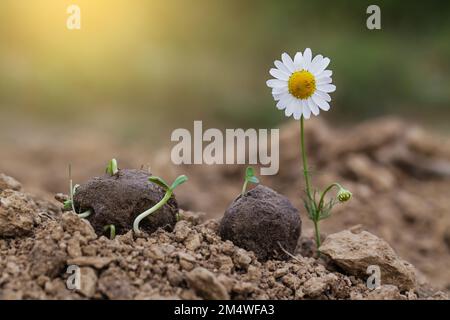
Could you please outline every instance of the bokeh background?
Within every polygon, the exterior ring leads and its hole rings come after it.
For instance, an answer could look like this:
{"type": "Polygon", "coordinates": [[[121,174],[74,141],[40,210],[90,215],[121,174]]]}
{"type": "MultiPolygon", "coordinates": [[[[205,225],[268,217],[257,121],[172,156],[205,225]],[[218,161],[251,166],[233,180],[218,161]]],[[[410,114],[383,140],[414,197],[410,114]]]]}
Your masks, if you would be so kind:
{"type": "Polygon", "coordinates": [[[333,98],[333,111],[326,115],[348,123],[385,114],[400,114],[445,129],[450,111],[450,3],[443,1],[376,1],[382,12],[382,31],[371,31],[366,28],[366,7],[374,1],[301,1],[270,1],[150,0],[57,0],[3,0],[0,4],[0,112],[2,136],[11,127],[40,130],[50,127],[62,126],[69,131],[98,129],[120,140],[142,140],[154,143],[167,143],[167,135],[174,127],[192,125],[192,119],[201,119],[213,126],[226,127],[273,127],[284,121],[283,114],[274,110],[269,88],[264,85],[273,62],[284,51],[292,54],[307,47],[332,59],[331,67],[338,89],[333,98]],[[82,28],[78,32],[66,29],[66,7],[74,3],[81,7],[82,28]]]}

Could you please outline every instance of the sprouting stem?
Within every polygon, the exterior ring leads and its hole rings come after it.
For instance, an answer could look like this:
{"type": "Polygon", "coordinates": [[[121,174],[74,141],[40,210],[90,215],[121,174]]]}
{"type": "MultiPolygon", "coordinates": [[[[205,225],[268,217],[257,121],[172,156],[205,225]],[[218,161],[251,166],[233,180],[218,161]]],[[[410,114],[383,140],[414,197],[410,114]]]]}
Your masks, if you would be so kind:
{"type": "Polygon", "coordinates": [[[76,211],[74,203],[74,195],[76,190],[79,186],[78,184],[74,186],[73,187],[73,182],[71,174],[71,164],[69,164],[69,186],[70,206],[72,207],[72,211],[76,214],[81,218],[86,218],[92,214],[91,210],[86,210],[85,212],[78,214],[76,211]]]}
{"type": "Polygon", "coordinates": [[[256,184],[260,183],[259,182],[259,180],[255,175],[253,167],[247,167],[246,169],[244,182],[243,187],[241,193],[242,196],[244,196],[249,182],[256,184]]]}
{"type": "Polygon", "coordinates": [[[160,177],[152,176],[148,180],[158,185],[163,188],[166,192],[163,198],[159,202],[149,209],[140,214],[133,222],[133,229],[135,233],[139,233],[139,223],[145,218],[159,209],[165,204],[167,203],[172,196],[174,191],[176,187],[182,184],[189,179],[184,175],[179,175],[170,186],[160,177]]]}
{"type": "Polygon", "coordinates": [[[134,220],[133,227],[134,232],[138,233],[139,231],[139,223],[145,218],[162,207],[171,197],[173,193],[174,192],[170,189],[169,188],[166,192],[164,197],[155,205],[142,213],[134,220]]]}
{"type": "Polygon", "coordinates": [[[248,181],[246,178],[245,180],[242,188],[241,195],[244,196],[244,194],[245,194],[248,183],[248,181]]]}
{"type": "Polygon", "coordinates": [[[113,240],[115,238],[116,234],[116,229],[114,224],[109,224],[104,227],[104,231],[106,232],[109,228],[110,234],[110,240],[113,240]]]}
{"type": "Polygon", "coordinates": [[[90,216],[92,212],[90,211],[92,210],[88,210],[84,212],[76,215],[78,215],[78,217],[82,218],[86,218],[90,216]]]}

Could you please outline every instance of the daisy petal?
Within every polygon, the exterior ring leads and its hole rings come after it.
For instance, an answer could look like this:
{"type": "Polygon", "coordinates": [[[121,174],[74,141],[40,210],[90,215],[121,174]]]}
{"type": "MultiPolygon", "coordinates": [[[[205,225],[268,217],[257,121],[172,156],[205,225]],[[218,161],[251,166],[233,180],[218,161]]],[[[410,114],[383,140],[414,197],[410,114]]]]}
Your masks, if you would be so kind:
{"type": "Polygon", "coordinates": [[[307,48],[304,52],[303,56],[304,60],[304,69],[308,71],[311,65],[312,53],[310,48],[307,48]]]}
{"type": "Polygon", "coordinates": [[[280,71],[285,72],[285,73],[290,75],[291,73],[287,68],[281,61],[277,60],[274,63],[274,64],[280,71]]]}
{"type": "Polygon", "coordinates": [[[277,101],[281,100],[282,94],[272,94],[274,100],[277,101]]]}
{"type": "Polygon", "coordinates": [[[315,75],[316,79],[316,80],[326,77],[330,77],[330,79],[332,75],[332,71],[328,70],[326,70],[324,71],[319,73],[315,75]]]}
{"type": "Polygon", "coordinates": [[[315,56],[311,62],[310,71],[311,72],[314,74],[316,70],[317,69],[319,68],[322,62],[323,58],[323,56],[319,54],[320,55],[315,56]]]}
{"type": "Polygon", "coordinates": [[[330,63],[330,59],[328,58],[323,58],[315,67],[313,73],[317,75],[318,75],[324,71],[329,64],[330,63]]]}
{"type": "Polygon", "coordinates": [[[291,73],[295,71],[295,68],[294,63],[291,58],[287,53],[283,53],[281,57],[282,57],[282,61],[283,63],[286,67],[291,73]]]}
{"type": "Polygon", "coordinates": [[[315,116],[319,115],[320,111],[317,105],[312,99],[313,98],[308,98],[307,102],[308,106],[311,111],[315,116]]]}
{"type": "Polygon", "coordinates": [[[325,100],[318,96],[314,95],[312,96],[313,102],[315,102],[322,110],[327,111],[330,109],[330,105],[325,100]]]}
{"type": "Polygon", "coordinates": [[[303,108],[302,107],[302,100],[298,99],[296,99],[296,102],[294,112],[294,118],[296,119],[296,120],[300,119],[302,112],[303,108]],[[295,118],[295,117],[299,117],[297,118],[295,118]]]}
{"type": "Polygon", "coordinates": [[[293,113],[292,107],[291,109],[289,105],[288,107],[286,107],[285,111],[285,115],[288,117],[290,117],[293,113]]]}
{"type": "Polygon", "coordinates": [[[289,93],[281,93],[279,94],[272,94],[274,98],[276,101],[285,99],[291,96],[290,95],[289,93]]]}
{"type": "Polygon", "coordinates": [[[311,114],[311,111],[308,106],[306,102],[304,100],[303,102],[303,112],[302,112],[305,119],[309,119],[311,114]]]}
{"type": "Polygon", "coordinates": [[[272,94],[277,94],[284,93],[288,92],[288,87],[286,86],[284,87],[276,87],[272,89],[272,94]]]}
{"type": "Polygon", "coordinates": [[[282,96],[280,100],[280,105],[282,105],[282,109],[285,109],[289,104],[291,100],[291,96],[287,94],[286,94],[282,96]]]}
{"type": "Polygon", "coordinates": [[[289,75],[286,73],[278,69],[272,68],[269,72],[272,76],[280,80],[288,81],[287,80],[289,79],[289,75]]]}
{"type": "Polygon", "coordinates": [[[320,91],[316,90],[316,91],[313,96],[313,97],[315,96],[319,96],[317,97],[321,98],[326,101],[329,102],[331,101],[331,96],[327,93],[320,91]]]}
{"type": "Polygon", "coordinates": [[[297,52],[295,56],[294,57],[294,64],[297,72],[303,69],[304,67],[304,61],[303,56],[301,52],[297,52]]]}
{"type": "Polygon", "coordinates": [[[332,81],[333,80],[329,77],[323,77],[321,78],[316,80],[316,85],[327,84],[331,83],[332,81]]]}
{"type": "Polygon", "coordinates": [[[317,88],[319,90],[327,93],[334,92],[336,90],[336,86],[332,84],[324,84],[322,85],[318,85],[317,88]]]}
{"type": "Polygon", "coordinates": [[[276,107],[280,110],[286,109],[285,108],[286,106],[283,102],[283,100],[279,100],[276,105],[276,107]]]}
{"type": "Polygon", "coordinates": [[[291,100],[289,105],[288,106],[292,115],[293,115],[300,110],[301,106],[300,102],[302,101],[298,99],[291,96],[291,100]]]}
{"type": "Polygon", "coordinates": [[[274,88],[287,86],[287,82],[285,81],[280,80],[276,79],[270,79],[272,80],[268,80],[266,83],[268,87],[274,88]]]}

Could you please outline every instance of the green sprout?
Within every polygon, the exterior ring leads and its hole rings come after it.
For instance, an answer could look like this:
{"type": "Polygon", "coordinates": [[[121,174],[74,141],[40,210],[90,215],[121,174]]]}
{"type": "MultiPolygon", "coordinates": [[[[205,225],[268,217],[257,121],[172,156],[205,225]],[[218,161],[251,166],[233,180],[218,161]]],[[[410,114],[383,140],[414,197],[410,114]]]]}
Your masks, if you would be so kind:
{"type": "Polygon", "coordinates": [[[80,186],[77,183],[74,187],[71,172],[71,164],[69,164],[69,199],[64,202],[64,209],[68,210],[72,209],[71,210],[78,215],[78,217],[82,218],[86,218],[92,214],[91,210],[88,210],[82,213],[77,213],[75,207],[73,198],[77,188],[80,186]]]}
{"type": "Polygon", "coordinates": [[[253,167],[247,167],[246,170],[245,178],[241,194],[243,197],[246,191],[247,187],[247,186],[249,182],[252,183],[257,184],[259,183],[259,179],[255,176],[253,167]]]}
{"type": "Polygon", "coordinates": [[[155,176],[150,176],[149,181],[154,183],[158,185],[163,188],[166,192],[163,198],[159,202],[149,209],[139,215],[134,221],[133,225],[133,229],[135,233],[139,233],[139,223],[145,218],[162,207],[163,205],[167,203],[172,196],[175,188],[182,184],[188,180],[187,176],[183,175],[179,175],[175,180],[170,187],[162,178],[155,176]]]}
{"type": "Polygon", "coordinates": [[[319,225],[319,221],[323,220],[330,217],[332,208],[339,202],[346,202],[352,197],[352,193],[343,187],[338,183],[334,183],[330,185],[322,192],[318,202],[316,199],[317,191],[311,192],[310,178],[308,170],[308,166],[305,147],[304,136],[304,117],[302,116],[300,120],[301,146],[303,165],[303,170],[305,181],[307,199],[304,201],[306,210],[309,218],[313,221],[315,232],[315,237],[318,255],[320,255],[319,248],[321,244],[319,225]],[[336,197],[326,202],[325,199],[326,194],[334,188],[338,189],[336,197]]]}
{"type": "Polygon", "coordinates": [[[109,224],[109,225],[104,226],[103,231],[104,229],[104,232],[110,231],[109,236],[110,240],[113,240],[115,238],[116,234],[116,229],[114,225],[113,224],[109,224]]]}
{"type": "Polygon", "coordinates": [[[118,165],[117,160],[113,158],[108,164],[108,166],[106,168],[106,173],[112,176],[116,175],[118,172],[118,165]]]}

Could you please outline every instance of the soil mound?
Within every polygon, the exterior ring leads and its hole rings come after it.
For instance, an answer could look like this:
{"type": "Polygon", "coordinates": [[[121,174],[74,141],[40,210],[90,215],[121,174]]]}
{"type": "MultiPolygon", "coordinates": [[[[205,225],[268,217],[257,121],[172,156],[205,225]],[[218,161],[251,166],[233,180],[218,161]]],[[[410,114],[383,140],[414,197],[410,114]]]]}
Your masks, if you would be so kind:
{"type": "Polygon", "coordinates": [[[181,216],[172,233],[161,228],[147,237],[135,238],[130,231],[111,240],[104,236],[98,236],[90,223],[71,212],[63,213],[50,203],[42,202],[37,203],[30,195],[21,192],[14,204],[7,200],[12,196],[9,188],[0,193],[2,210],[7,210],[10,206],[28,208],[35,224],[28,233],[0,234],[0,299],[220,299],[443,299],[448,297],[422,283],[406,290],[393,285],[383,285],[375,290],[369,290],[363,278],[338,271],[332,263],[308,257],[308,250],[304,251],[312,239],[302,238],[299,250],[289,261],[270,260],[259,263],[254,253],[235,246],[231,241],[222,241],[218,234],[219,222],[215,220],[202,221],[200,214],[181,211],[181,216]],[[81,286],[69,287],[74,269],[80,272],[81,286]]]}

